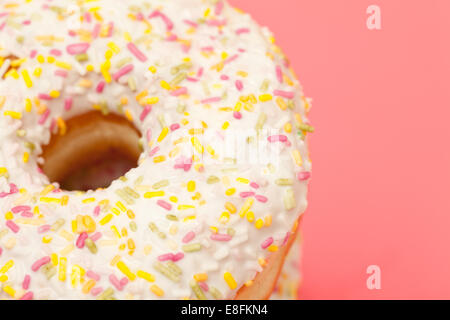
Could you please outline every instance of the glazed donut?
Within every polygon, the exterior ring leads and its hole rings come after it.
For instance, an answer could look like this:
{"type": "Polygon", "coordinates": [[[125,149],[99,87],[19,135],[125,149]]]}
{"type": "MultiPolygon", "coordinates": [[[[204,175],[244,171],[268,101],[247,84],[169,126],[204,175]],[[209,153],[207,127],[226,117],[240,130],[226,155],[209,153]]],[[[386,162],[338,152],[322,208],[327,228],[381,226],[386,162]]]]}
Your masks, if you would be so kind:
{"type": "Polygon", "coordinates": [[[0,299],[267,299],[274,287],[285,257],[295,238],[298,222],[307,206],[307,191],[311,168],[307,142],[307,134],[314,131],[307,118],[310,105],[286,58],[267,29],[258,26],[248,15],[220,0],[97,0],[22,1],[13,0],[0,4],[0,199],[0,299]],[[138,160],[135,167],[109,185],[93,190],[68,190],[62,183],[70,171],[100,157],[111,157],[112,150],[138,160]]]}

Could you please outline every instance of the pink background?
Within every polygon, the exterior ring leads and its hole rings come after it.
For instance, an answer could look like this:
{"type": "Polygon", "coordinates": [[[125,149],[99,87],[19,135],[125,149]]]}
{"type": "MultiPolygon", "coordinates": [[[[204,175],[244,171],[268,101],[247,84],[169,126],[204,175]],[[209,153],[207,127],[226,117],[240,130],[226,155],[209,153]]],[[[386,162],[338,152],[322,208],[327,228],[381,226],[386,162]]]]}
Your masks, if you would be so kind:
{"type": "Polygon", "coordinates": [[[450,28],[450,1],[446,0],[313,0],[230,0],[234,5],[251,13],[261,23],[268,26],[275,34],[278,43],[290,58],[307,94],[314,99],[311,119],[317,131],[310,139],[314,166],[310,194],[310,205],[304,220],[304,282],[301,297],[307,299],[385,299],[450,298],[450,28]],[[380,5],[382,16],[382,31],[369,31],[366,26],[366,8],[372,4],[380,5]],[[381,267],[381,290],[368,290],[366,286],[366,267],[373,264],[381,267]]]}

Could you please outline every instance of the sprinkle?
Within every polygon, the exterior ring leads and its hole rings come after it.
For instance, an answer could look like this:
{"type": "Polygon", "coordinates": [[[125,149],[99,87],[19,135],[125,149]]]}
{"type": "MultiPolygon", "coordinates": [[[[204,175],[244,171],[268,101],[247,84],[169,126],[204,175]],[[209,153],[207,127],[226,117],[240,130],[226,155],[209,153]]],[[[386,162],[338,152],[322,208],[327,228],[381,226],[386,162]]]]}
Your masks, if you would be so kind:
{"type": "Polygon", "coordinates": [[[136,273],[138,277],[148,281],[149,282],[154,282],[155,280],[155,276],[151,274],[141,270],[140,270],[136,273]]]}
{"type": "Polygon", "coordinates": [[[229,241],[232,239],[232,236],[231,236],[227,234],[222,234],[214,233],[210,235],[211,240],[224,242],[229,241]]]}
{"type": "Polygon", "coordinates": [[[76,44],[73,44],[66,47],[67,52],[72,55],[75,55],[84,53],[89,49],[90,45],[89,43],[80,43],[76,44]]]}
{"type": "Polygon", "coordinates": [[[193,244],[183,245],[182,248],[183,251],[186,252],[193,252],[200,251],[202,249],[202,245],[199,243],[195,243],[193,244]]]}
{"type": "Polygon", "coordinates": [[[236,30],[236,34],[239,35],[246,33],[249,33],[250,31],[250,29],[248,28],[241,28],[236,30]]]}
{"type": "Polygon", "coordinates": [[[146,106],[145,106],[143,111],[142,112],[140,116],[140,121],[143,122],[151,111],[152,109],[152,107],[148,105],[146,106]]]}
{"type": "Polygon", "coordinates": [[[22,300],[32,300],[33,298],[33,292],[30,291],[26,293],[19,299],[22,300]]]}
{"type": "Polygon", "coordinates": [[[118,263],[117,261],[117,266],[120,271],[132,281],[134,281],[136,279],[136,275],[131,272],[128,267],[124,262],[120,261],[118,263]]]}
{"type": "Polygon", "coordinates": [[[28,290],[30,283],[31,279],[30,275],[25,275],[22,285],[22,287],[24,290],[28,290]]]}
{"type": "Polygon", "coordinates": [[[189,283],[192,290],[198,299],[199,300],[207,300],[206,296],[205,295],[200,287],[196,281],[193,280],[189,283]]]}
{"type": "Polygon", "coordinates": [[[159,271],[162,274],[169,279],[175,282],[179,282],[180,280],[180,278],[178,274],[172,270],[167,266],[159,262],[156,262],[154,265],[155,270],[159,271]]]}
{"type": "Polygon", "coordinates": [[[288,189],[287,189],[285,194],[283,198],[284,204],[286,210],[291,210],[295,208],[296,204],[296,203],[293,190],[290,188],[288,189]]]}
{"type": "Polygon", "coordinates": [[[35,272],[37,271],[43,266],[51,262],[51,257],[50,259],[49,255],[38,260],[32,265],[31,270],[35,272]]]}
{"type": "Polygon", "coordinates": [[[283,74],[280,66],[276,66],[276,74],[277,78],[280,83],[283,83],[283,74]]]}
{"type": "Polygon", "coordinates": [[[254,196],[256,194],[253,192],[241,192],[240,195],[241,198],[246,198],[254,196]]]}
{"type": "Polygon", "coordinates": [[[266,203],[268,200],[268,198],[262,195],[257,195],[256,194],[255,199],[258,201],[262,203],[266,203]]]}
{"type": "Polygon", "coordinates": [[[220,97],[212,97],[210,98],[209,98],[201,100],[202,105],[203,104],[207,104],[221,101],[223,99],[220,97]]]}
{"type": "Polygon", "coordinates": [[[238,91],[242,91],[243,87],[243,84],[241,80],[236,80],[235,84],[238,91]]]}
{"type": "Polygon", "coordinates": [[[272,99],[272,95],[268,94],[262,94],[264,95],[260,95],[259,98],[260,101],[263,102],[271,101],[272,99]]]}
{"type": "Polygon", "coordinates": [[[28,88],[31,88],[33,85],[33,83],[31,79],[27,70],[25,69],[23,70],[22,71],[22,75],[25,83],[28,88]]]}
{"type": "Polygon", "coordinates": [[[233,290],[237,288],[237,284],[234,278],[230,272],[225,272],[224,275],[224,279],[228,285],[231,290],[233,290]]]}
{"type": "Polygon", "coordinates": [[[192,231],[189,232],[183,237],[182,242],[184,243],[188,243],[194,239],[195,237],[195,233],[192,231]]]}
{"type": "Polygon", "coordinates": [[[150,20],[151,18],[160,17],[166,25],[168,31],[172,30],[174,28],[174,24],[173,23],[166,15],[161,12],[157,10],[156,10],[149,16],[150,20]]]}
{"type": "Polygon", "coordinates": [[[115,73],[113,74],[113,78],[115,81],[119,81],[120,78],[125,75],[132,71],[134,68],[135,67],[131,64],[130,64],[123,67],[115,73]]]}
{"type": "Polygon", "coordinates": [[[19,120],[22,118],[22,114],[21,112],[9,111],[5,111],[4,114],[6,116],[8,116],[14,119],[19,120]]]}
{"type": "Polygon", "coordinates": [[[14,233],[18,233],[19,229],[20,230],[19,226],[16,225],[18,224],[15,224],[12,220],[9,220],[6,222],[6,226],[11,229],[14,233]]]}
{"type": "Polygon", "coordinates": [[[261,248],[264,249],[268,248],[273,242],[274,241],[272,237],[270,237],[266,239],[261,243],[261,248]]]}
{"type": "Polygon", "coordinates": [[[163,200],[158,200],[157,203],[159,206],[169,211],[172,209],[172,205],[169,203],[163,200]]]}
{"type": "Polygon", "coordinates": [[[147,61],[147,57],[138,49],[134,43],[130,42],[129,42],[127,46],[128,50],[139,60],[142,62],[146,62],[147,61]]]}
{"type": "Polygon", "coordinates": [[[279,90],[275,90],[274,93],[275,97],[276,96],[282,97],[288,99],[293,99],[295,95],[295,93],[293,92],[288,92],[279,90]]]}
{"type": "Polygon", "coordinates": [[[152,285],[150,288],[150,289],[153,293],[159,297],[162,297],[164,295],[164,291],[159,287],[156,285],[152,285]]]}
{"type": "Polygon", "coordinates": [[[244,217],[250,209],[252,206],[254,202],[254,198],[247,198],[244,204],[239,212],[239,216],[242,217],[244,217]]]}
{"type": "Polygon", "coordinates": [[[304,181],[310,179],[311,175],[311,173],[309,172],[300,172],[298,173],[297,174],[297,179],[300,181],[304,181]]]}
{"type": "Polygon", "coordinates": [[[173,96],[177,96],[176,97],[178,96],[187,94],[188,91],[186,87],[181,87],[181,88],[174,90],[170,93],[172,97],[173,96]]]}
{"type": "Polygon", "coordinates": [[[268,141],[271,143],[278,142],[287,142],[288,140],[287,136],[283,135],[273,135],[268,137],[268,141]]]}

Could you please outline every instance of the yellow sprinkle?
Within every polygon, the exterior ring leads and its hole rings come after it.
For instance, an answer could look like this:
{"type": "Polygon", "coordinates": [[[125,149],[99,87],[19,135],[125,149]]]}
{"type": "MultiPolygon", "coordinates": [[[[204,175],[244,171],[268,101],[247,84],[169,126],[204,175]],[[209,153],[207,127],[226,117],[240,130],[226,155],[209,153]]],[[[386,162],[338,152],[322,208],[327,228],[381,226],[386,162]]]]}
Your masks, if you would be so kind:
{"type": "Polygon", "coordinates": [[[31,99],[27,98],[25,101],[25,108],[26,112],[31,112],[32,108],[32,103],[31,99]]]}
{"type": "Polygon", "coordinates": [[[153,293],[159,297],[162,297],[164,295],[164,291],[159,287],[156,285],[152,285],[150,288],[150,289],[153,293]]]}
{"type": "Polygon", "coordinates": [[[236,181],[244,184],[249,184],[250,182],[250,180],[243,178],[237,178],[236,181]]]}
{"type": "Polygon", "coordinates": [[[117,231],[117,227],[113,225],[112,227],[111,225],[111,230],[112,230],[116,237],[120,239],[121,237],[121,236],[118,230],[117,231]]]}
{"type": "Polygon", "coordinates": [[[232,291],[233,290],[237,288],[237,284],[235,280],[230,272],[225,272],[224,275],[224,279],[232,291]]]}
{"type": "Polygon", "coordinates": [[[59,133],[61,136],[65,135],[67,131],[67,127],[65,121],[60,117],[58,117],[57,120],[57,124],[59,129],[59,133]]]}
{"type": "Polygon", "coordinates": [[[37,57],[37,61],[42,64],[45,63],[45,57],[41,55],[38,55],[37,57]]]}
{"type": "Polygon", "coordinates": [[[63,69],[70,70],[72,69],[72,65],[69,63],[68,63],[61,61],[57,61],[56,60],[55,65],[58,67],[63,69]]]}
{"type": "Polygon", "coordinates": [[[99,225],[104,225],[111,221],[111,220],[113,217],[113,215],[111,214],[107,214],[106,216],[101,219],[99,223],[101,224],[99,225]]]}
{"type": "Polygon", "coordinates": [[[152,97],[145,99],[145,103],[148,105],[152,105],[158,103],[159,101],[159,97],[152,97]]]}
{"type": "Polygon", "coordinates": [[[171,88],[170,84],[163,80],[160,82],[160,84],[163,89],[170,90],[171,88]]]}
{"type": "Polygon", "coordinates": [[[53,91],[50,91],[49,95],[53,98],[58,98],[60,96],[60,92],[56,90],[51,90],[53,91]]]}
{"type": "Polygon", "coordinates": [[[247,77],[248,75],[248,73],[244,71],[239,71],[238,70],[237,75],[243,77],[247,77]]]}
{"type": "Polygon", "coordinates": [[[92,280],[87,281],[84,286],[83,285],[82,291],[84,294],[88,294],[93,287],[94,287],[96,283],[95,280],[91,279],[92,280]]]}
{"type": "Polygon", "coordinates": [[[57,266],[58,264],[58,255],[56,253],[52,253],[54,254],[51,254],[51,261],[53,266],[57,266]]]}
{"type": "Polygon", "coordinates": [[[3,287],[3,291],[5,292],[13,298],[14,298],[16,292],[11,286],[7,285],[3,287]]]}
{"type": "Polygon", "coordinates": [[[86,71],[90,72],[94,71],[94,66],[92,65],[87,65],[86,67],[86,71]]]}
{"type": "Polygon", "coordinates": [[[237,211],[235,206],[231,203],[230,202],[226,202],[225,204],[225,208],[232,214],[236,213],[236,211],[237,211]]]}
{"type": "Polygon", "coordinates": [[[63,257],[60,257],[59,266],[58,276],[58,280],[63,281],[67,280],[66,279],[67,262],[67,258],[63,257]]]}
{"type": "Polygon", "coordinates": [[[114,53],[113,52],[112,50],[107,50],[105,53],[105,59],[110,59],[112,58],[114,53]]]}
{"type": "Polygon", "coordinates": [[[163,195],[164,197],[165,193],[164,191],[156,191],[154,192],[148,192],[144,194],[144,198],[145,198],[162,197],[163,195]]]}
{"type": "Polygon", "coordinates": [[[117,264],[118,269],[126,276],[128,277],[130,281],[134,281],[136,279],[136,275],[131,272],[128,267],[124,262],[120,261],[118,261],[117,264]]]}
{"type": "Polygon", "coordinates": [[[234,188],[230,188],[226,190],[225,193],[228,197],[229,196],[233,195],[236,191],[236,189],[234,188]]]}
{"type": "Polygon", "coordinates": [[[292,157],[293,157],[295,162],[297,165],[297,166],[301,167],[303,165],[303,161],[300,153],[299,150],[293,150],[292,153],[292,157]]]}
{"type": "Polygon", "coordinates": [[[160,156],[156,157],[153,159],[154,163],[157,163],[164,162],[166,158],[165,156],[160,156]]]}
{"type": "Polygon", "coordinates": [[[255,217],[253,212],[251,211],[249,211],[246,216],[248,221],[251,223],[254,221],[255,217]]]}
{"type": "Polygon", "coordinates": [[[9,260],[0,270],[0,273],[4,274],[5,273],[11,268],[14,266],[14,262],[13,260],[9,260]]]}
{"type": "Polygon", "coordinates": [[[226,211],[222,213],[219,219],[220,222],[224,224],[228,222],[230,218],[230,213],[226,211]]]}
{"type": "Polygon", "coordinates": [[[159,136],[157,140],[159,142],[163,141],[165,137],[166,137],[169,132],[169,128],[168,127],[164,127],[159,136]]]}
{"type": "Polygon", "coordinates": [[[53,56],[49,56],[48,58],[47,56],[47,62],[51,64],[55,62],[56,60],[53,56]]]}
{"type": "Polygon", "coordinates": [[[136,96],[136,101],[138,101],[138,102],[142,99],[148,95],[148,91],[146,90],[145,90],[141,92],[136,96]]]}
{"type": "Polygon", "coordinates": [[[288,106],[287,105],[283,98],[279,97],[276,100],[276,102],[279,108],[284,111],[285,110],[286,110],[288,106]]]}
{"type": "Polygon", "coordinates": [[[21,112],[9,111],[5,111],[4,114],[6,116],[8,116],[14,119],[20,120],[22,118],[22,114],[21,112]]]}
{"type": "Polygon", "coordinates": [[[196,185],[194,181],[189,181],[187,185],[187,188],[189,192],[191,192],[195,191],[196,185]]]}
{"type": "Polygon", "coordinates": [[[137,271],[137,276],[140,278],[147,280],[149,282],[154,282],[155,280],[155,279],[154,275],[151,274],[141,270],[137,271]]]}
{"type": "Polygon", "coordinates": [[[223,123],[222,128],[224,130],[226,130],[229,126],[230,125],[228,121],[227,121],[223,123]]]}
{"type": "Polygon", "coordinates": [[[288,122],[288,123],[285,124],[284,129],[286,133],[291,133],[292,131],[292,124],[288,122]]]}
{"type": "Polygon", "coordinates": [[[150,66],[149,69],[149,71],[153,73],[154,75],[157,71],[156,67],[152,66],[150,66]]]}
{"type": "Polygon", "coordinates": [[[208,275],[205,273],[198,273],[193,276],[196,281],[198,282],[202,282],[208,280],[208,275]]]}
{"type": "Polygon", "coordinates": [[[274,245],[270,245],[268,248],[269,253],[270,252],[274,252],[278,251],[279,247],[278,249],[278,246],[274,245]]]}
{"type": "Polygon", "coordinates": [[[5,215],[5,219],[7,220],[11,220],[15,217],[14,216],[12,212],[7,212],[5,215]]]}
{"type": "Polygon", "coordinates": [[[194,147],[197,151],[198,152],[201,154],[205,153],[204,152],[204,148],[203,145],[202,145],[197,137],[192,137],[191,140],[191,142],[194,147]]]}
{"type": "Polygon", "coordinates": [[[259,98],[260,101],[263,102],[271,101],[272,99],[272,95],[270,94],[262,94],[264,95],[260,95],[259,98]]]}
{"type": "Polygon", "coordinates": [[[117,54],[120,53],[120,47],[118,47],[114,42],[110,42],[109,41],[108,46],[113,52],[117,54]]]}
{"type": "Polygon", "coordinates": [[[28,163],[29,159],[29,155],[30,156],[28,152],[24,152],[23,157],[23,161],[24,163],[28,163]]]}
{"type": "Polygon", "coordinates": [[[49,185],[48,185],[42,190],[40,194],[41,196],[45,196],[51,192],[55,189],[55,186],[51,184],[49,185]]]}
{"type": "Polygon", "coordinates": [[[40,77],[42,73],[42,68],[37,67],[33,72],[33,75],[36,77],[40,77]]]}
{"type": "Polygon", "coordinates": [[[253,204],[254,202],[254,198],[247,198],[244,204],[239,212],[240,217],[244,217],[247,213],[253,204]]]}
{"type": "Polygon", "coordinates": [[[22,71],[22,75],[25,83],[28,88],[31,88],[33,85],[33,83],[31,79],[27,70],[25,69],[23,70],[22,71]]]}
{"type": "Polygon", "coordinates": [[[4,275],[1,275],[0,278],[0,283],[4,283],[4,282],[8,281],[8,276],[4,275]]]}

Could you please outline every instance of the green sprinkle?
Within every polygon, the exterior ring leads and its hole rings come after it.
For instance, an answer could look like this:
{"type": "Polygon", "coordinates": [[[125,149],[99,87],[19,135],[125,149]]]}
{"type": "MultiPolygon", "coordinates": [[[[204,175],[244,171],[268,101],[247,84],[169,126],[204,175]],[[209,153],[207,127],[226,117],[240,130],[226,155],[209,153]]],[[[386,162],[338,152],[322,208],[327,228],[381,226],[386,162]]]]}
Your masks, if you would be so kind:
{"type": "Polygon", "coordinates": [[[98,251],[98,249],[95,243],[89,238],[88,237],[85,241],[85,243],[89,250],[92,254],[96,254],[98,251]]]}
{"type": "Polygon", "coordinates": [[[293,180],[289,179],[285,179],[284,178],[280,179],[278,179],[274,182],[278,185],[281,186],[288,186],[293,185],[293,180]]]}
{"type": "Polygon", "coordinates": [[[179,282],[180,281],[180,277],[171,270],[166,266],[159,262],[156,262],[154,265],[154,269],[156,270],[169,279],[175,282],[179,282]]]}
{"type": "Polygon", "coordinates": [[[211,287],[210,290],[211,295],[217,300],[222,300],[223,296],[221,292],[216,288],[215,287],[211,287]]]}
{"type": "Polygon", "coordinates": [[[195,280],[191,280],[190,283],[189,283],[192,290],[196,296],[199,300],[207,300],[206,296],[205,295],[202,290],[198,284],[195,280]]]}
{"type": "Polygon", "coordinates": [[[177,275],[181,275],[182,273],[182,269],[176,264],[172,261],[168,261],[166,265],[167,265],[167,266],[173,273],[177,275]]]}
{"type": "Polygon", "coordinates": [[[190,244],[184,245],[182,246],[182,250],[185,252],[193,252],[200,251],[202,249],[202,245],[199,243],[193,243],[195,244],[190,244]]]}
{"type": "Polygon", "coordinates": [[[218,177],[214,176],[209,176],[207,180],[207,184],[214,184],[219,182],[221,180],[218,177]]]}
{"type": "Polygon", "coordinates": [[[110,287],[101,293],[97,299],[98,300],[111,300],[112,297],[113,299],[114,290],[110,287]]]}
{"type": "Polygon", "coordinates": [[[153,184],[152,188],[155,189],[159,189],[165,187],[169,185],[169,181],[167,180],[163,180],[158,182],[154,184],[153,184]]]}

